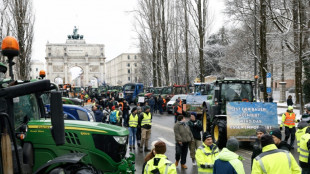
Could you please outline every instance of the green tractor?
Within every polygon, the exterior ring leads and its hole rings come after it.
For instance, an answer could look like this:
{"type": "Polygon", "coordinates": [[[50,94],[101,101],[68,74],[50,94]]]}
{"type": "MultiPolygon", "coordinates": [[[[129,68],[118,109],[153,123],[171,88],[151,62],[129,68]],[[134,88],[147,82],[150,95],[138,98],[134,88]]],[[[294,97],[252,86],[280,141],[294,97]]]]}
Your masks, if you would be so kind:
{"type": "Polygon", "coordinates": [[[254,100],[253,91],[254,81],[248,80],[230,79],[226,79],[222,80],[218,80],[214,82],[214,95],[210,107],[204,108],[203,116],[202,120],[203,124],[203,132],[210,131],[216,144],[221,148],[225,146],[227,141],[227,121],[226,104],[229,102],[253,102],[254,100]]]}
{"type": "Polygon", "coordinates": [[[134,173],[135,169],[134,161],[136,157],[132,153],[127,157],[125,157],[127,149],[128,136],[129,132],[126,128],[101,123],[82,121],[64,120],[62,105],[61,93],[56,85],[47,80],[39,80],[34,82],[13,80],[12,61],[13,57],[17,55],[18,51],[17,49],[7,53],[3,48],[2,53],[9,58],[10,72],[11,79],[8,80],[1,78],[8,68],[0,63],[0,99],[1,103],[0,108],[0,148],[1,152],[0,159],[0,174],[20,173],[27,174],[36,173],[41,174],[46,173],[50,174],[59,173],[69,174],[88,173],[113,173],[117,174],[124,173],[134,173]],[[43,99],[46,93],[50,93],[50,112],[46,113],[43,99]]]}

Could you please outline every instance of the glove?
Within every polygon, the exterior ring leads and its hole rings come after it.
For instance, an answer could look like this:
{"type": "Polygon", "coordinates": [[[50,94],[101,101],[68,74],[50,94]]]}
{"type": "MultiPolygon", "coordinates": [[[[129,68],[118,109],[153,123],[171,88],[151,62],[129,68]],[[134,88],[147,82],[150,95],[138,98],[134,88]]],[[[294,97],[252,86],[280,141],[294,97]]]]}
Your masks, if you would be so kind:
{"type": "Polygon", "coordinates": [[[282,127],[280,127],[280,131],[282,131],[282,127]]]}

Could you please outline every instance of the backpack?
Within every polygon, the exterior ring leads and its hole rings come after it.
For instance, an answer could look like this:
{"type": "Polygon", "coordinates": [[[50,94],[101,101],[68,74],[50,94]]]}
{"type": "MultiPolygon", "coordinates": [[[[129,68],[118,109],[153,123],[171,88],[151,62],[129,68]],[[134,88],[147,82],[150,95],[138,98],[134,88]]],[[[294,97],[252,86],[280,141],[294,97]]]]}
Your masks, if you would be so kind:
{"type": "Polygon", "coordinates": [[[117,123],[117,115],[116,117],[117,112],[116,111],[112,111],[114,112],[111,112],[109,120],[110,123],[117,123]]]}

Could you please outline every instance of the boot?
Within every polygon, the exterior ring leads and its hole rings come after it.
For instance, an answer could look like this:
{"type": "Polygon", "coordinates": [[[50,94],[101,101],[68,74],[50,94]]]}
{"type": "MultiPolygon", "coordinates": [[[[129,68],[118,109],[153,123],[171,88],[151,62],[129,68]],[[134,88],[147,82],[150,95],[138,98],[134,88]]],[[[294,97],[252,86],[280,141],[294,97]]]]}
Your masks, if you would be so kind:
{"type": "Polygon", "coordinates": [[[131,147],[134,149],[132,150],[135,150],[135,146],[131,147]]]}
{"type": "Polygon", "coordinates": [[[137,143],[138,147],[140,147],[140,143],[139,142],[137,143]]]}
{"type": "Polygon", "coordinates": [[[197,165],[196,162],[195,158],[192,158],[192,162],[193,166],[196,166],[197,165]]]}
{"type": "Polygon", "coordinates": [[[143,153],[141,152],[143,152],[143,148],[141,147],[139,147],[139,152],[143,153]]]}
{"type": "Polygon", "coordinates": [[[176,168],[177,167],[179,163],[179,161],[178,159],[175,163],[176,168]]]}
{"type": "Polygon", "coordinates": [[[185,164],[181,164],[181,168],[183,169],[187,169],[187,166],[185,164]]]}
{"type": "Polygon", "coordinates": [[[132,146],[131,147],[130,145],[129,150],[132,151],[132,146]]]}
{"type": "Polygon", "coordinates": [[[145,152],[150,152],[151,150],[146,147],[144,149],[145,152]]]}

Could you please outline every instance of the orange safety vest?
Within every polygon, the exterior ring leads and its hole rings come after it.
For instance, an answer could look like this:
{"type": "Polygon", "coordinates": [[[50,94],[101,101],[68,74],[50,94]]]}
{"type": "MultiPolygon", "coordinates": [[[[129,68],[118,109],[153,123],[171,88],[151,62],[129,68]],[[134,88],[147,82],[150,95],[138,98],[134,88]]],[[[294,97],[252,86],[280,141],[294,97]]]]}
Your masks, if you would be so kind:
{"type": "Polygon", "coordinates": [[[290,114],[290,113],[287,112],[285,113],[286,117],[284,123],[285,125],[292,126],[290,125],[295,125],[295,117],[296,117],[295,113],[290,114]]]}
{"type": "Polygon", "coordinates": [[[121,110],[123,111],[124,106],[123,102],[120,102],[118,103],[122,105],[122,109],[121,110]]]}

